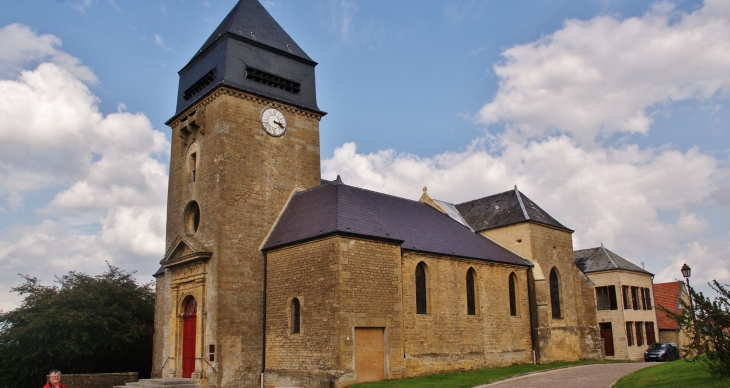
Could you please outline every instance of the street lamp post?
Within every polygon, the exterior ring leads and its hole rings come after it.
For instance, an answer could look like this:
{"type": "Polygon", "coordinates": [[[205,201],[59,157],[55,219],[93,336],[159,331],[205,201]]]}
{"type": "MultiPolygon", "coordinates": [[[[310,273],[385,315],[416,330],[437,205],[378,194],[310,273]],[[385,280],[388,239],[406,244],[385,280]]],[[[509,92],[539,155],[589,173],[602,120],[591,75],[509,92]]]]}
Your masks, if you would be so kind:
{"type": "Polygon", "coordinates": [[[693,299],[691,289],[689,282],[689,278],[691,275],[691,268],[685,263],[681,269],[682,274],[686,281],[688,289],[690,302],[691,311],[694,325],[695,333],[694,343],[699,355],[699,331],[698,329],[696,315],[693,303],[693,299]]]}

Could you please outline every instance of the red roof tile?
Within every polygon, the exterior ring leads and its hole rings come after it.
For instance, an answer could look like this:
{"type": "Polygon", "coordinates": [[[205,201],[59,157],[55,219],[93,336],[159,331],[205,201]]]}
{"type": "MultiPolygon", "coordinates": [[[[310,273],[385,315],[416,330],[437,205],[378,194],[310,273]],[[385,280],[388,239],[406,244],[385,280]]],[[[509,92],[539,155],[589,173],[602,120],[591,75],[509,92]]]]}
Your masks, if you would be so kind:
{"type": "MultiPolygon", "coordinates": [[[[685,309],[679,303],[682,288],[683,290],[683,283],[679,281],[654,284],[654,291],[656,303],[675,313],[679,313],[685,309]]],[[[678,329],[679,327],[677,322],[668,317],[666,313],[658,309],[656,309],[657,321],[659,329],[678,329]]]]}

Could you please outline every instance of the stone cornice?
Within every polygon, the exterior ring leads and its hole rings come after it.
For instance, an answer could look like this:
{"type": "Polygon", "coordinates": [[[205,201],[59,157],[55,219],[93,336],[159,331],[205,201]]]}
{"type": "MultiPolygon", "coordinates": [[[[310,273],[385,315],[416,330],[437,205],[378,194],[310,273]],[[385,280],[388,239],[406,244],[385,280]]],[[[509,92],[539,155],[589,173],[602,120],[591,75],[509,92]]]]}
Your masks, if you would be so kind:
{"type": "Polygon", "coordinates": [[[204,262],[208,261],[212,256],[212,252],[196,252],[184,256],[176,257],[172,257],[162,260],[160,264],[164,267],[168,268],[188,263],[197,261],[204,262]]]}
{"type": "Polygon", "coordinates": [[[179,114],[174,117],[166,123],[169,127],[174,128],[187,120],[188,116],[195,113],[197,110],[206,106],[222,95],[227,95],[260,104],[266,106],[271,106],[281,110],[307,117],[313,118],[319,121],[326,113],[317,113],[307,110],[298,108],[289,104],[272,99],[262,97],[226,86],[221,85],[198,102],[192,105],[179,114]]]}

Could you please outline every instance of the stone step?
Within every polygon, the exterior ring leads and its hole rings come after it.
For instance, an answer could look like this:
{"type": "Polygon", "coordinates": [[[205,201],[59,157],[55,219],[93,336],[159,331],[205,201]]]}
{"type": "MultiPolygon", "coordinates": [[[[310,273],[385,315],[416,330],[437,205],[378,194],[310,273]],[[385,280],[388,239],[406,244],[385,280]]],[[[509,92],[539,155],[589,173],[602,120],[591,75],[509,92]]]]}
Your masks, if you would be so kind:
{"type": "Polygon", "coordinates": [[[113,388],[153,388],[157,387],[172,388],[200,388],[193,380],[186,378],[160,378],[158,379],[142,379],[137,382],[130,382],[123,386],[116,386],[113,388]]]}

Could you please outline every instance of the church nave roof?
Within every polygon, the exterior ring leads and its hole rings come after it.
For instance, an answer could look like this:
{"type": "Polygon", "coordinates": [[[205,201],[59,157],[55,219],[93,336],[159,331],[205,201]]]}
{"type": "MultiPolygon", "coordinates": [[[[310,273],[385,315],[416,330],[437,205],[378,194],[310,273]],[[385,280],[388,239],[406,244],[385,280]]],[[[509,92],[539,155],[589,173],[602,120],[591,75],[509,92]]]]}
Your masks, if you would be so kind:
{"type": "Polygon", "coordinates": [[[263,251],[332,234],[344,234],[400,242],[402,249],[525,266],[531,265],[527,261],[490,240],[474,232],[445,214],[424,203],[346,185],[341,182],[338,176],[338,180],[311,189],[296,193],[291,199],[264,245],[263,251]]]}

